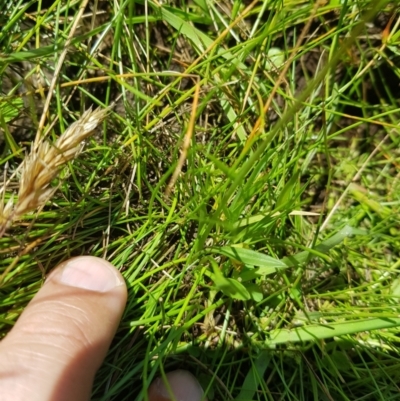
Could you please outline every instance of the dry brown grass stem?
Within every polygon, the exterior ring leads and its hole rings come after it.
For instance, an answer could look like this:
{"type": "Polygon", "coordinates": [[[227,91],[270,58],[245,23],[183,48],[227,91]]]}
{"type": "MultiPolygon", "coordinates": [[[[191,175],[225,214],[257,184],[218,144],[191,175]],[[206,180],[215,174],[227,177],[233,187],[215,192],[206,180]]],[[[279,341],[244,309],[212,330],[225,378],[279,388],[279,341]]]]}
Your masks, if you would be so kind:
{"type": "Polygon", "coordinates": [[[259,135],[263,128],[262,123],[264,120],[264,116],[270,108],[274,97],[277,92],[285,77],[294,59],[298,54],[299,50],[311,27],[318,10],[322,5],[325,5],[325,0],[318,0],[314,5],[309,18],[307,22],[301,32],[292,51],[290,56],[286,62],[276,81],[272,90],[265,104],[263,109],[252,130],[246,141],[242,154],[247,153],[253,143],[255,138],[259,135]]]}
{"type": "Polygon", "coordinates": [[[83,113],[80,119],[72,124],[67,129],[57,140],[54,144],[43,142],[36,146],[32,146],[30,154],[26,156],[21,166],[20,181],[18,196],[18,200],[14,207],[12,199],[5,204],[0,201],[0,238],[12,221],[26,213],[42,206],[49,199],[56,189],[50,184],[58,175],[62,166],[76,157],[82,149],[85,139],[89,137],[100,123],[105,119],[109,109],[99,109],[93,111],[90,109],[83,113]]]}
{"type": "Polygon", "coordinates": [[[187,131],[185,135],[183,144],[181,152],[177,165],[169,183],[166,189],[165,194],[167,196],[169,196],[178,178],[186,159],[194,129],[196,119],[196,115],[200,90],[200,84],[199,81],[196,85],[195,90],[192,107],[192,110],[188,126],[187,131]]]}
{"type": "Polygon", "coordinates": [[[46,117],[48,112],[55,87],[65,60],[66,55],[70,47],[71,42],[74,36],[85,9],[89,1],[90,0],[83,0],[80,6],[79,11],[70,31],[64,46],[64,48],[59,57],[56,65],[55,70],[46,99],[36,135],[36,137],[33,145],[35,149],[39,146],[43,138],[41,133],[45,124],[46,117]]]}

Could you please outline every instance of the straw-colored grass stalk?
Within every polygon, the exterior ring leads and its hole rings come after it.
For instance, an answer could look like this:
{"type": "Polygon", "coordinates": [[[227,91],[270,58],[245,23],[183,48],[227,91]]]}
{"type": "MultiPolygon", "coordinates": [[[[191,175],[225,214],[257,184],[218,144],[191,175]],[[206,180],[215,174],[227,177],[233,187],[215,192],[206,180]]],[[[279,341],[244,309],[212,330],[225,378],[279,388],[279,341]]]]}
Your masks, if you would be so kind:
{"type": "Polygon", "coordinates": [[[103,120],[110,109],[97,109],[93,111],[89,109],[61,135],[55,143],[41,142],[36,148],[32,147],[30,154],[26,156],[20,168],[20,183],[17,202],[14,207],[12,199],[5,205],[1,201],[0,212],[0,237],[7,227],[11,225],[12,221],[26,213],[36,209],[44,205],[47,200],[52,196],[57,187],[51,186],[51,182],[57,177],[63,165],[77,156],[81,151],[83,146],[84,140],[92,134],[95,129],[103,120]]]}

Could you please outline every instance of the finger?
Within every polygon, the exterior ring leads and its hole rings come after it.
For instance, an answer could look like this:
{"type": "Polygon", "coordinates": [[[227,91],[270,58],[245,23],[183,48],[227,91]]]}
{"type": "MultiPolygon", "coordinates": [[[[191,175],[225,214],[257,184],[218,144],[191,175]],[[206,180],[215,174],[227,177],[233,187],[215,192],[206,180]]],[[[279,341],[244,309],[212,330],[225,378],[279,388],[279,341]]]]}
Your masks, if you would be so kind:
{"type": "Polygon", "coordinates": [[[43,286],[22,314],[13,329],[0,344],[0,400],[5,401],[64,401],[68,400],[85,401],[89,399],[94,376],[103,360],[120,321],[126,301],[127,293],[123,278],[111,264],[99,258],[84,256],[69,260],[54,270],[43,286]]]}
{"type": "Polygon", "coordinates": [[[195,377],[189,372],[185,370],[176,370],[166,374],[167,383],[160,377],[156,378],[151,385],[148,391],[148,397],[149,401],[208,401],[204,396],[204,392],[201,386],[195,377]]]}

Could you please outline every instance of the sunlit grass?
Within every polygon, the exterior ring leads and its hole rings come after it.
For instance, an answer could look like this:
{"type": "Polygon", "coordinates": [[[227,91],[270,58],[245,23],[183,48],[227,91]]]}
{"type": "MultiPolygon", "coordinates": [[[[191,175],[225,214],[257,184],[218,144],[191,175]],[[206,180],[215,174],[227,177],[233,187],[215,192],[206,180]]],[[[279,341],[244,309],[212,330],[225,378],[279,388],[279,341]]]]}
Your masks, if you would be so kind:
{"type": "Polygon", "coordinates": [[[52,142],[91,105],[104,108],[116,103],[100,129],[86,143],[83,153],[63,170],[55,194],[40,211],[23,216],[0,239],[1,308],[0,327],[5,336],[52,266],[73,255],[90,254],[106,258],[122,271],[129,287],[129,299],[121,325],[106,361],[97,376],[93,396],[94,400],[142,400],[142,391],[157,374],[180,367],[195,372],[211,400],[316,400],[397,399],[399,377],[398,332],[399,320],[399,134],[399,22],[388,1],[326,2],[315,3],[294,1],[169,3],[90,1],[79,20],[79,2],[60,0],[53,2],[20,1],[2,8],[0,42],[0,68],[2,87],[0,103],[1,155],[5,202],[18,193],[18,168],[33,141],[44,136],[52,142]],[[56,83],[45,119],[41,116],[51,82],[56,83]],[[58,81],[53,79],[59,65],[58,81]]]}

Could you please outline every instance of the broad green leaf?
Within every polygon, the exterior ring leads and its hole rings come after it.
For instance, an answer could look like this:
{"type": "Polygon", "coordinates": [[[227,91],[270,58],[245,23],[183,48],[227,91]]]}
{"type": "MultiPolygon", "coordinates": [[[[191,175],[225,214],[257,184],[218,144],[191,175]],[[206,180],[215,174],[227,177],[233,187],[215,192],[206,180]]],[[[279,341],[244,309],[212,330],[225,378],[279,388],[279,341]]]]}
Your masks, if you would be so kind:
{"type": "Polygon", "coordinates": [[[251,298],[249,293],[245,287],[235,279],[228,278],[224,277],[218,267],[213,264],[213,269],[214,275],[213,273],[211,277],[214,282],[215,286],[227,296],[234,299],[243,300],[248,300],[251,298]]]}
{"type": "Polygon", "coordinates": [[[348,358],[344,352],[338,351],[333,351],[329,358],[331,358],[333,363],[338,369],[338,370],[343,371],[350,370],[351,366],[350,360],[348,358]]]}
{"type": "Polygon", "coordinates": [[[268,51],[267,57],[267,61],[265,64],[265,68],[268,70],[274,70],[280,67],[284,64],[285,60],[285,54],[283,50],[282,52],[282,49],[275,47],[271,47],[268,51]]]}
{"type": "Polygon", "coordinates": [[[264,254],[260,252],[248,249],[231,246],[226,246],[219,248],[213,248],[212,252],[227,256],[240,262],[246,265],[264,267],[264,274],[270,274],[274,272],[279,269],[283,269],[287,267],[285,263],[280,260],[264,254]]]}
{"type": "Polygon", "coordinates": [[[259,353],[257,358],[253,364],[252,360],[252,366],[250,370],[249,370],[241,387],[241,390],[239,394],[235,399],[235,401],[248,401],[257,398],[255,395],[261,382],[263,381],[264,374],[268,366],[272,356],[270,352],[264,350],[259,353]]]}
{"type": "Polygon", "coordinates": [[[264,295],[261,289],[258,285],[251,283],[245,283],[244,286],[249,293],[251,298],[252,299],[256,302],[260,302],[263,300],[264,296],[264,295]]]}
{"type": "Polygon", "coordinates": [[[245,286],[236,280],[231,278],[226,278],[226,284],[228,285],[223,284],[223,288],[221,288],[221,290],[225,295],[229,296],[234,299],[241,300],[247,300],[251,299],[251,295],[250,294],[247,290],[245,286]]]}
{"type": "Polygon", "coordinates": [[[349,191],[352,196],[360,203],[365,206],[377,213],[382,219],[387,218],[392,214],[391,209],[381,205],[380,203],[368,196],[367,191],[362,187],[356,184],[352,183],[349,186],[349,191]]]}
{"type": "Polygon", "coordinates": [[[399,302],[400,300],[400,279],[398,278],[396,278],[392,283],[390,287],[390,294],[395,302],[399,302]]]}
{"type": "Polygon", "coordinates": [[[182,11],[177,9],[166,6],[160,7],[155,6],[153,3],[149,3],[153,5],[154,9],[160,12],[164,20],[179,32],[186,37],[201,51],[203,51],[213,43],[212,39],[211,39],[205,34],[191,25],[191,24],[181,18],[182,11]]]}
{"type": "Polygon", "coordinates": [[[250,280],[256,276],[265,276],[285,269],[289,267],[293,267],[309,261],[309,259],[316,256],[323,257],[328,253],[330,249],[339,244],[347,237],[357,234],[366,235],[365,231],[348,226],[345,226],[341,231],[319,244],[313,249],[301,252],[292,256],[286,257],[281,260],[273,258],[260,252],[248,249],[231,246],[226,246],[219,248],[212,248],[211,253],[227,256],[244,264],[248,269],[243,272],[241,279],[245,281],[250,280]],[[257,268],[252,272],[249,266],[256,266],[257,268]]]}
{"type": "Polygon", "coordinates": [[[251,266],[246,266],[242,268],[240,272],[235,272],[235,277],[239,278],[242,281],[240,282],[244,282],[252,280],[259,277],[261,275],[259,274],[258,273],[258,268],[250,267],[251,266]]]}
{"type": "MultiPolygon", "coordinates": [[[[189,20],[192,14],[188,14],[176,8],[165,6],[160,7],[151,2],[149,4],[157,11],[161,14],[163,20],[170,25],[177,31],[188,39],[202,52],[204,51],[214,43],[215,41],[181,17],[182,16],[189,20]]],[[[237,68],[246,69],[246,65],[241,62],[230,52],[220,48],[216,53],[227,60],[238,62],[237,68]]]]}

